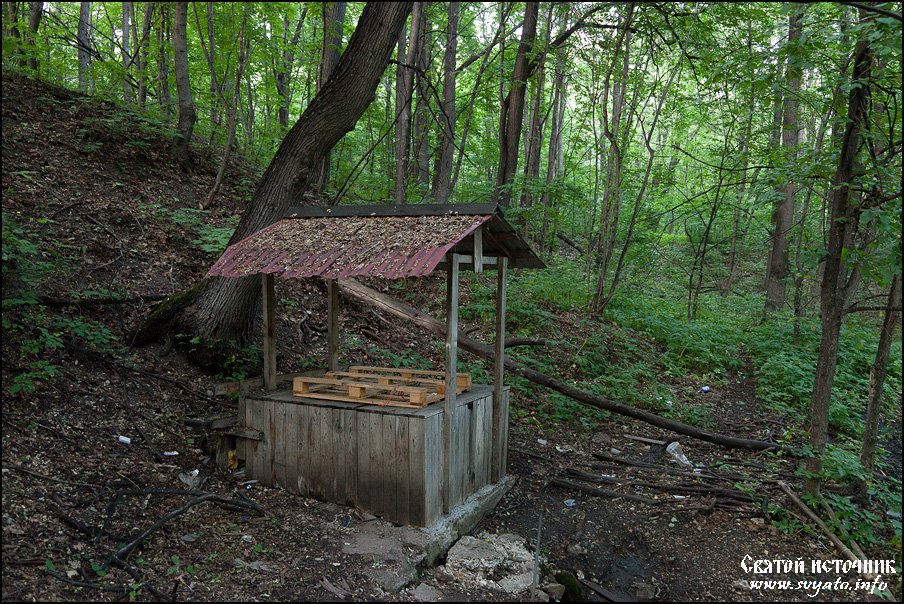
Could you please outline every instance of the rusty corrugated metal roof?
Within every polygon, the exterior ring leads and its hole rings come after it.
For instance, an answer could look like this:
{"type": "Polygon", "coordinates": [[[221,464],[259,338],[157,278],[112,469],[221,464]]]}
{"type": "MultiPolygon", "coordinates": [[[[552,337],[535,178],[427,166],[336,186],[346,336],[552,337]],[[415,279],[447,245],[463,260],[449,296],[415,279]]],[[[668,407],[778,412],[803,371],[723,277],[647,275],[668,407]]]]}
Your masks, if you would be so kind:
{"type": "Polygon", "coordinates": [[[207,276],[241,277],[266,272],[284,277],[321,277],[327,279],[373,276],[396,278],[423,276],[431,273],[449,250],[495,216],[446,214],[414,216],[326,216],[283,219],[257,232],[228,248],[209,271],[207,276]]]}

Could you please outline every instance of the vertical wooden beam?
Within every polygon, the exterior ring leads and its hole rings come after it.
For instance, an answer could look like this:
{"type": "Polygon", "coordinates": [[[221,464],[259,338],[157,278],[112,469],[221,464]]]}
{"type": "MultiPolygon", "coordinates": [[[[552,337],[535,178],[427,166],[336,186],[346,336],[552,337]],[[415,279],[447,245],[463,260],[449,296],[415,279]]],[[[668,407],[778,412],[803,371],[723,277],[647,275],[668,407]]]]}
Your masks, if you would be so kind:
{"type": "Polygon", "coordinates": [[[443,424],[443,509],[446,514],[450,511],[451,494],[450,487],[451,467],[453,456],[451,451],[453,418],[456,395],[457,365],[459,276],[459,255],[453,253],[448,256],[446,313],[447,327],[447,338],[445,346],[446,357],[445,388],[446,397],[444,405],[443,424]]]}
{"type": "Polygon", "coordinates": [[[339,294],[338,279],[327,280],[328,288],[328,343],[327,366],[329,371],[338,371],[338,342],[339,338],[338,334],[339,326],[339,294]]]}
{"type": "Polygon", "coordinates": [[[264,370],[263,378],[265,391],[273,391],[276,387],[276,348],[275,325],[275,297],[274,278],[272,274],[263,274],[263,337],[264,370]]]}
{"type": "Polygon", "coordinates": [[[506,288],[508,257],[500,256],[497,260],[496,328],[495,343],[494,387],[493,392],[492,427],[492,482],[496,482],[506,474],[506,444],[504,436],[499,433],[502,421],[504,373],[506,306],[506,288]]]}
{"type": "Polygon", "coordinates": [[[482,242],[483,226],[479,226],[473,234],[473,264],[474,272],[478,274],[483,272],[483,247],[482,242]]]}

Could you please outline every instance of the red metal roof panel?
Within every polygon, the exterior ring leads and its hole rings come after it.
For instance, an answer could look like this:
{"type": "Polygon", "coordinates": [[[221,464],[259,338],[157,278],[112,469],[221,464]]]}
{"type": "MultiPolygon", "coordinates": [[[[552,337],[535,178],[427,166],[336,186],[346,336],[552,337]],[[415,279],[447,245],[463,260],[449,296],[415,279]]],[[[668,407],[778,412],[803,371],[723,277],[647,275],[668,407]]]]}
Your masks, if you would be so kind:
{"type": "Polygon", "coordinates": [[[289,277],[321,277],[331,279],[371,275],[398,278],[421,276],[431,273],[448,251],[482,225],[491,219],[492,215],[452,215],[431,216],[366,216],[294,218],[281,220],[229,247],[208,272],[208,276],[242,277],[260,273],[266,273],[289,277]]]}

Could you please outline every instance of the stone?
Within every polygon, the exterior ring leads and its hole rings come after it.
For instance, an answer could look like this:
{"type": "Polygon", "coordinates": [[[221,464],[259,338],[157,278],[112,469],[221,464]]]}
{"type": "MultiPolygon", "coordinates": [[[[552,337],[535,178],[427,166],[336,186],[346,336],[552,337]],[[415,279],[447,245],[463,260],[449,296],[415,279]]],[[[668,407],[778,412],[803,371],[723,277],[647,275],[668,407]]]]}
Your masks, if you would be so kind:
{"type": "Polygon", "coordinates": [[[421,583],[413,590],[412,595],[416,601],[423,602],[435,602],[440,601],[443,596],[442,592],[434,587],[425,583],[421,583]]]}
{"type": "Polygon", "coordinates": [[[547,593],[553,600],[560,601],[565,594],[566,590],[565,586],[559,583],[547,583],[540,588],[547,593]]]}
{"type": "Polygon", "coordinates": [[[383,565],[366,569],[365,574],[387,592],[393,594],[397,594],[403,589],[414,583],[418,578],[417,569],[410,563],[397,561],[383,565]]]}
{"type": "Polygon", "coordinates": [[[521,593],[528,590],[533,584],[534,570],[534,557],[524,546],[524,538],[514,534],[484,535],[478,537],[464,536],[449,550],[444,570],[457,579],[467,581],[492,589],[499,589],[511,594],[521,593]]]}

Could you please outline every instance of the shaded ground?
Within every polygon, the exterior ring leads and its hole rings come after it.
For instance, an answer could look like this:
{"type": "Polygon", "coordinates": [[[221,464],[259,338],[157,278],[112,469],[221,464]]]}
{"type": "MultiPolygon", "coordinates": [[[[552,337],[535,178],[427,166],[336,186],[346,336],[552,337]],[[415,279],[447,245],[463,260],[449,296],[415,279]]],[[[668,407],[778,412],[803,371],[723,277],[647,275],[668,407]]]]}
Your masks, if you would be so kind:
{"type": "MultiPolygon", "coordinates": [[[[373,577],[374,560],[341,552],[344,541],[372,518],[359,511],[294,496],[280,489],[243,484],[245,478],[215,467],[201,437],[182,424],[182,418],[231,409],[232,401],[211,394],[225,376],[208,376],[185,364],[176,348],[165,344],[130,351],[125,334],[149,311],[150,303],[50,307],[53,317],[94,321],[83,333],[60,328],[60,345],[42,353],[60,374],[37,382],[35,392],[9,393],[8,386],[28,369],[23,342],[41,337],[39,324],[24,324],[20,313],[4,328],[3,358],[2,509],[3,543],[2,590],[4,600],[95,600],[172,598],[182,600],[414,600],[411,589],[389,594],[373,577]],[[117,561],[116,552],[171,513],[196,500],[200,491],[232,502],[203,501],[162,524],[142,546],[117,561]],[[179,477],[195,470],[207,481],[192,491],[179,477]],[[98,346],[93,337],[103,325],[114,339],[98,346]]],[[[790,477],[794,467],[755,454],[727,451],[708,444],[679,438],[690,461],[706,466],[707,480],[682,475],[663,447],[626,437],[672,441],[674,436],[642,424],[613,417],[602,423],[551,424],[532,414],[538,401],[524,396],[514,402],[509,469],[519,482],[479,529],[491,533],[515,533],[534,543],[542,516],[543,583],[562,570],[581,578],[583,598],[603,599],[587,582],[614,596],[659,600],[808,600],[803,591],[750,591],[741,581],[753,579],[740,568],[741,558],[802,559],[838,557],[822,538],[799,531],[787,535],[763,519],[763,497],[790,508],[769,478],[790,477]],[[569,468],[636,484],[596,484],[653,502],[598,497],[549,484],[569,468]],[[721,485],[730,492],[744,475],[760,485],[752,502],[706,492],[682,498],[635,483],[721,485]],[[624,465],[624,460],[661,466],[657,468],[624,465]]],[[[191,176],[172,169],[160,133],[138,133],[114,107],[17,78],[3,78],[3,212],[27,228],[43,257],[65,262],[42,280],[40,294],[69,298],[118,292],[169,295],[200,279],[214,256],[204,251],[205,233],[184,209],[205,196],[215,177],[213,164],[202,159],[191,176]]],[[[437,366],[442,354],[429,335],[363,308],[349,307],[342,316],[347,361],[382,365],[415,351],[437,366]]],[[[280,371],[297,370],[323,353],[325,300],[317,283],[280,283],[280,371]]],[[[700,397],[700,404],[715,409],[715,429],[748,438],[771,439],[780,420],[768,418],[756,401],[750,374],[728,377],[726,385],[700,397]]],[[[435,586],[448,601],[521,600],[523,596],[505,594],[450,577],[441,569],[424,569],[417,581],[435,586]]],[[[204,220],[225,227],[239,211],[253,173],[236,167],[219,204],[204,220]]],[[[371,282],[438,315],[443,279],[428,277],[401,290],[382,282],[371,282]]],[[[548,330],[558,338],[578,338],[586,328],[575,313],[558,316],[548,330]]],[[[819,599],[869,600],[863,591],[821,592],[819,599]]]]}

